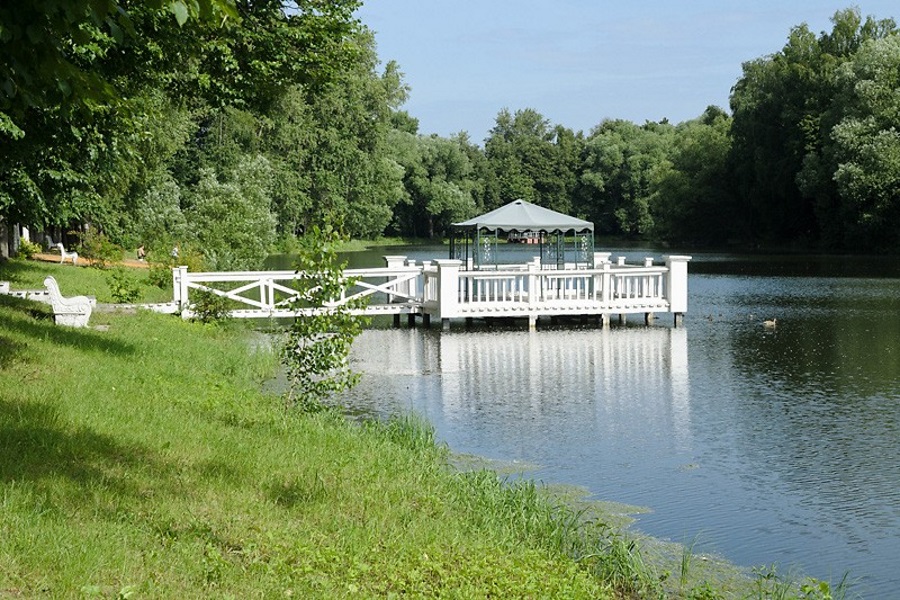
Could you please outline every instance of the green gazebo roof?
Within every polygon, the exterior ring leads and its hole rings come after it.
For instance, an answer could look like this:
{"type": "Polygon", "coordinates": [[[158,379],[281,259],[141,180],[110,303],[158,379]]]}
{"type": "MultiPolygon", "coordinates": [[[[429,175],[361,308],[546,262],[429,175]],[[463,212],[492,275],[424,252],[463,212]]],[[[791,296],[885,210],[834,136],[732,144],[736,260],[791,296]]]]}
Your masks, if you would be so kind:
{"type": "Polygon", "coordinates": [[[592,222],[579,219],[521,200],[516,200],[506,205],[484,214],[462,222],[451,224],[458,229],[487,230],[493,232],[498,230],[507,231],[523,232],[530,231],[551,233],[573,231],[577,233],[594,232],[594,226],[592,222]]]}

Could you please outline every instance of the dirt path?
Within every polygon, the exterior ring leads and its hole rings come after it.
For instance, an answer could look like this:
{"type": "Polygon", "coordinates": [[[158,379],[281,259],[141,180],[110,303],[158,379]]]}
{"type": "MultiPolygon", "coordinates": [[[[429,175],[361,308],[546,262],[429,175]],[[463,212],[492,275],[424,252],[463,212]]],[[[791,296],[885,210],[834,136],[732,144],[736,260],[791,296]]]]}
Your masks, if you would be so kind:
{"type": "MultiPolygon", "coordinates": [[[[149,264],[145,261],[139,261],[135,259],[124,259],[113,264],[120,266],[123,266],[131,268],[149,268],[149,264]]],[[[51,262],[60,263],[60,254],[44,253],[37,253],[32,255],[31,259],[47,262],[51,262]]],[[[89,266],[93,263],[93,260],[78,256],[78,266],[82,267],[89,266]]],[[[65,264],[69,264],[68,259],[65,264]]]]}

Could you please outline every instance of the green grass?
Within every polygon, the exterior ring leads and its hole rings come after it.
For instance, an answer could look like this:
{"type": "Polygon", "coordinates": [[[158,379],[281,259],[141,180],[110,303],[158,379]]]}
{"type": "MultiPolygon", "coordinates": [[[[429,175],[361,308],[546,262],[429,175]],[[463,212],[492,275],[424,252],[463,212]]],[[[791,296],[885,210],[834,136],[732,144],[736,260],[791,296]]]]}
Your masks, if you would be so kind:
{"type": "MultiPolygon", "coordinates": [[[[713,583],[694,583],[692,556],[684,556],[677,586],[664,585],[665,573],[645,557],[639,544],[607,525],[603,516],[556,501],[543,488],[524,478],[504,483],[493,471],[453,469],[448,450],[435,443],[432,428],[411,417],[384,423],[355,423],[333,412],[306,414],[287,408],[279,397],[261,391],[279,367],[276,355],[239,324],[216,327],[145,312],[92,314],[90,329],[55,327],[47,306],[0,295],[0,598],[391,598],[693,598],[756,597],[735,592],[722,597],[713,583]]],[[[47,273],[56,275],[65,294],[100,294],[105,277],[97,270],[13,261],[0,265],[0,279],[15,281],[14,287],[38,287],[47,273]]],[[[821,598],[775,581],[786,598],[821,598]]],[[[762,595],[768,574],[746,589],[762,595]]]]}
{"type": "MultiPolygon", "coordinates": [[[[43,281],[47,275],[52,275],[57,281],[64,296],[85,295],[95,295],[99,303],[110,303],[114,302],[110,285],[112,271],[89,267],[76,267],[68,263],[62,264],[16,259],[0,264],[0,280],[9,281],[13,290],[28,289],[44,289],[43,281]]],[[[128,276],[138,284],[141,294],[139,302],[150,303],[169,302],[173,299],[171,284],[165,290],[150,284],[148,280],[149,270],[138,268],[124,268],[128,276]]]]}
{"type": "Polygon", "coordinates": [[[340,252],[348,252],[363,251],[371,248],[404,245],[441,244],[447,241],[440,238],[432,240],[417,238],[387,237],[376,238],[378,239],[364,240],[356,239],[344,241],[337,250],[340,252]]]}
{"type": "Polygon", "coordinates": [[[90,323],[102,329],[57,328],[43,305],[0,296],[0,597],[56,598],[107,597],[389,597],[609,597],[588,570],[520,528],[489,528],[472,516],[464,477],[447,468],[446,451],[433,443],[430,429],[414,422],[359,426],[333,414],[306,415],[285,409],[279,398],[259,392],[261,381],[278,367],[272,353],[250,351],[249,334],[236,327],[211,327],[144,312],[134,315],[94,314],[90,323]]]}

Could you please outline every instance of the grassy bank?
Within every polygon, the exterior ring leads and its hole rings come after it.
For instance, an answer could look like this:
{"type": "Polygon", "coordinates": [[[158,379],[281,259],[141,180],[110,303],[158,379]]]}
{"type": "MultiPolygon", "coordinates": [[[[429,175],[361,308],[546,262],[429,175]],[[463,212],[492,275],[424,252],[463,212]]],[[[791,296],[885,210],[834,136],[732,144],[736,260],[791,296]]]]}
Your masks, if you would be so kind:
{"type": "Polygon", "coordinates": [[[527,494],[506,495],[491,477],[455,475],[445,467],[445,453],[432,442],[429,431],[411,423],[374,426],[353,425],[334,415],[300,415],[258,391],[260,381],[277,366],[271,353],[249,351],[245,332],[205,326],[155,314],[93,314],[90,330],[72,330],[54,326],[44,306],[0,296],[0,597],[242,597],[380,597],[394,594],[430,597],[606,597],[603,586],[544,537],[557,526],[527,494]],[[510,517],[486,522],[482,504],[510,517]]]}
{"type": "MultiPolygon", "coordinates": [[[[135,285],[141,294],[137,301],[151,303],[172,301],[171,282],[165,290],[150,283],[150,273],[148,269],[121,268],[101,269],[85,266],[74,266],[69,263],[63,264],[16,259],[0,264],[0,280],[9,281],[13,290],[32,289],[43,289],[45,276],[51,275],[56,279],[64,296],[85,295],[94,295],[99,303],[114,303],[113,293],[114,277],[119,272],[135,285]]],[[[167,283],[172,278],[168,276],[167,283]]]]}
{"type": "MultiPolygon", "coordinates": [[[[419,597],[426,598],[722,598],[727,589],[705,583],[686,552],[674,576],[644,559],[637,545],[603,524],[551,501],[530,481],[504,486],[491,471],[460,472],[449,467],[447,450],[434,443],[430,429],[414,420],[359,425],[331,413],[303,414],[262,391],[262,383],[278,369],[277,356],[253,343],[254,337],[239,326],[213,327],[144,312],[134,315],[94,313],[89,330],[56,327],[45,305],[0,296],[0,598],[207,598],[345,598],[419,597]]],[[[65,294],[101,294],[102,272],[47,264],[0,263],[0,279],[15,281],[14,288],[38,284],[47,273],[57,276],[65,294]]],[[[758,580],[729,590],[728,597],[825,598],[829,595],[802,595],[799,587],[758,580]]]]}

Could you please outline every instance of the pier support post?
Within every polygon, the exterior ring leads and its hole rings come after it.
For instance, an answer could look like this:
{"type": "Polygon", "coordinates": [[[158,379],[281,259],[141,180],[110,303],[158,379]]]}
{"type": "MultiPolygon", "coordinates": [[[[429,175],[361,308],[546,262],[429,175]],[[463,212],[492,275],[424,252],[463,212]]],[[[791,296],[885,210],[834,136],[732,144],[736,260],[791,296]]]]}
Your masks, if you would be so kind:
{"type": "Polygon", "coordinates": [[[398,313],[393,315],[393,327],[395,328],[399,328],[400,326],[400,314],[398,313]]]}
{"type": "Polygon", "coordinates": [[[430,328],[431,315],[428,313],[423,313],[422,316],[423,322],[423,326],[426,328],[430,328]]]}
{"type": "Polygon", "coordinates": [[[610,326],[610,316],[608,313],[604,313],[600,315],[601,326],[604,328],[609,328],[610,326]]]}
{"type": "Polygon", "coordinates": [[[627,315],[624,313],[620,313],[619,316],[619,324],[622,325],[626,324],[627,320],[627,315]]]}
{"type": "Polygon", "coordinates": [[[537,321],[537,316],[535,315],[529,315],[528,320],[529,331],[530,330],[534,330],[536,329],[537,321]]]}
{"type": "Polygon", "coordinates": [[[416,317],[415,313],[408,313],[407,318],[407,324],[409,328],[414,328],[416,324],[416,317]]]}
{"type": "Polygon", "coordinates": [[[645,313],[645,325],[650,325],[655,319],[655,314],[651,312],[647,312],[649,313],[645,313]]]}

